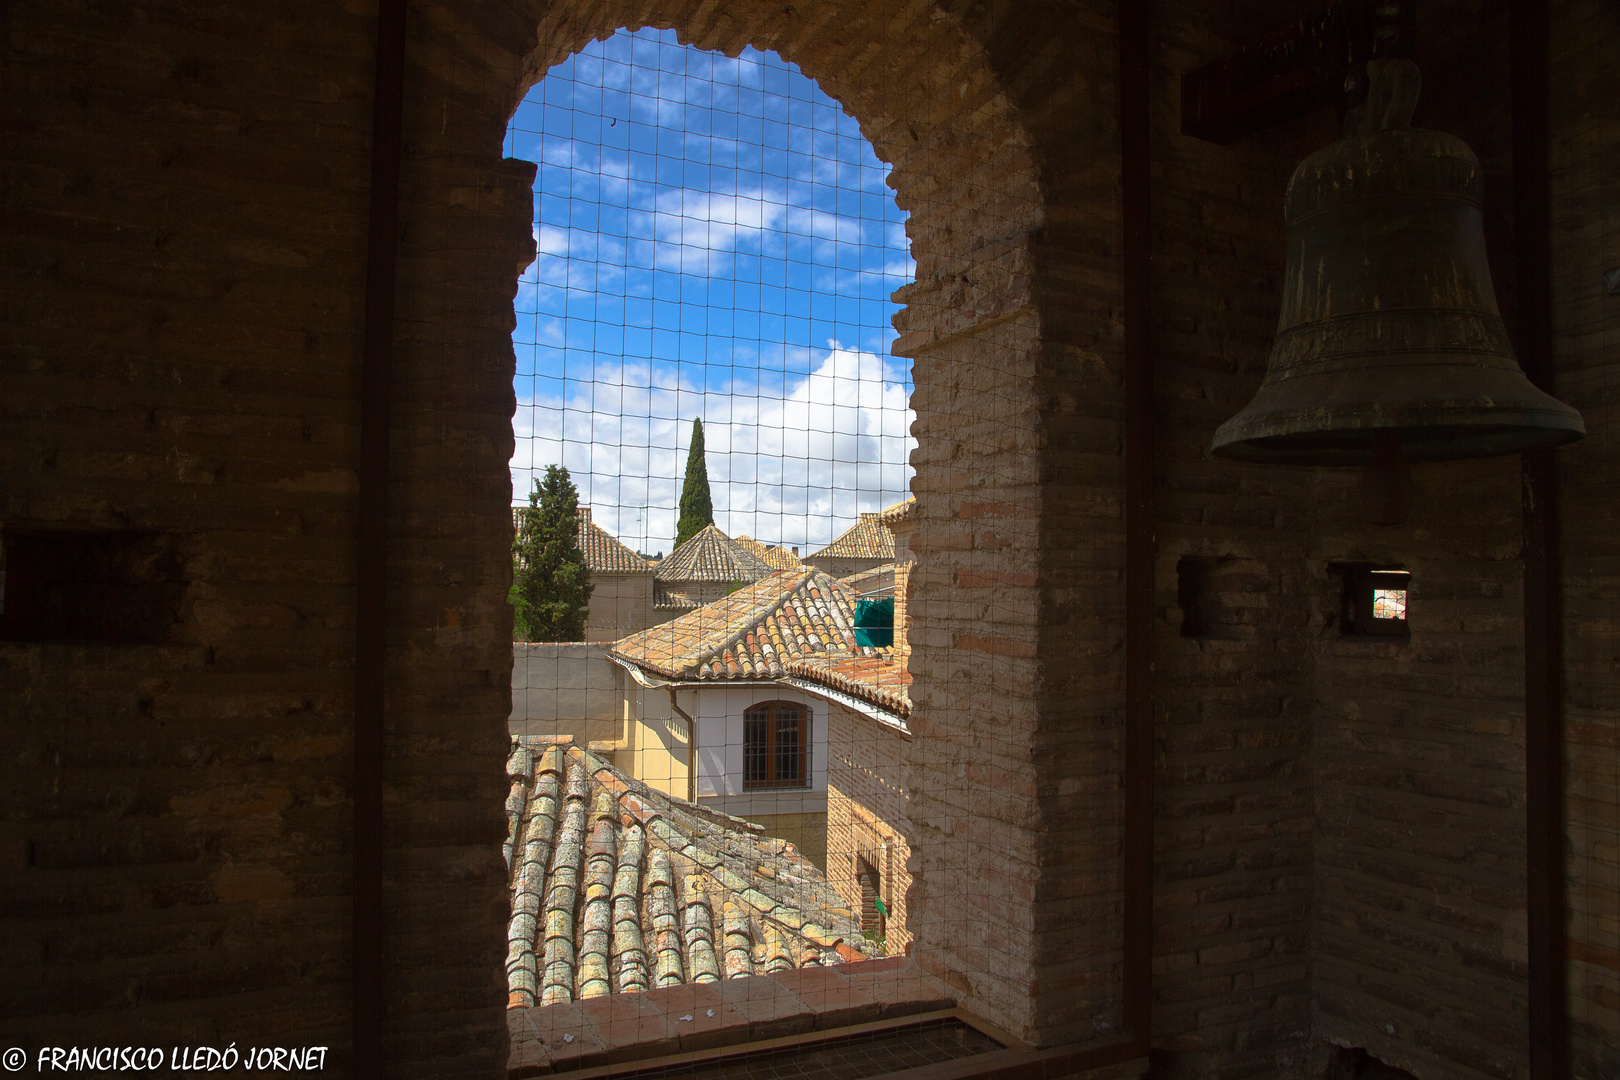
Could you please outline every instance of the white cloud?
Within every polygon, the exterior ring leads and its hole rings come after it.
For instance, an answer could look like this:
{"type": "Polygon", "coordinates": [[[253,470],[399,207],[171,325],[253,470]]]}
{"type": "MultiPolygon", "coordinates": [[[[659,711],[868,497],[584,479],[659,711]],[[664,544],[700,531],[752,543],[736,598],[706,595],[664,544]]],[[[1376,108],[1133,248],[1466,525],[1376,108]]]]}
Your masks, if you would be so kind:
{"type": "Polygon", "coordinates": [[[521,400],[514,423],[518,441],[511,467],[515,492],[521,497],[548,464],[565,464],[598,523],[642,551],[670,550],[692,418],[703,418],[716,522],[725,532],[812,549],[823,545],[856,521],[859,511],[879,509],[905,497],[909,489],[912,418],[902,375],[881,356],[831,343],[811,373],[789,378],[782,394],[736,384],[717,389],[653,378],[646,364],[598,365],[593,379],[570,384],[565,396],[542,396],[521,400]]]}

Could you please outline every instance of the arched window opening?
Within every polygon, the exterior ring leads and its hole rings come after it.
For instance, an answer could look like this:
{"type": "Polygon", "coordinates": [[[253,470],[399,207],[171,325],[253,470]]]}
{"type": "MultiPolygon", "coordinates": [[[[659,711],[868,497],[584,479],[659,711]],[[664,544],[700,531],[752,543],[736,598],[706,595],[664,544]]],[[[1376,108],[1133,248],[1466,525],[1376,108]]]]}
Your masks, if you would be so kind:
{"type": "MultiPolygon", "coordinates": [[[[554,66],[513,114],[505,153],[535,162],[535,259],[516,296],[515,615],[509,858],[512,903],[507,971],[510,1005],[537,1011],[612,993],[655,993],[690,984],[857,963],[886,956],[885,933],[871,934],[864,887],[851,870],[859,836],[906,837],[907,694],[893,605],[910,563],[897,560],[897,528],[909,521],[911,366],[893,356],[895,290],[913,278],[905,218],[886,183],[889,173],[851,117],[790,63],[754,49],[732,58],[681,45],[669,31],[618,32],[554,66]],[[522,638],[536,627],[564,640],[522,638]]],[[[903,942],[905,879],[890,867],[879,904],[888,940],[903,942]]]]}
{"type": "Polygon", "coordinates": [[[808,707],[789,701],[770,701],[753,706],[744,713],[744,788],[749,789],[807,786],[809,782],[810,714],[808,707]]]}

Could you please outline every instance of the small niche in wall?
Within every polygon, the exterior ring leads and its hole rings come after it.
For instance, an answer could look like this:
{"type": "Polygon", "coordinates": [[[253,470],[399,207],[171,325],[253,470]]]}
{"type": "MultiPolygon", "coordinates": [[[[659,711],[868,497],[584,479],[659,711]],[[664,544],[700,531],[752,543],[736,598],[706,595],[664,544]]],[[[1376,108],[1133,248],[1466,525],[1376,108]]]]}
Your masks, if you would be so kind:
{"type": "Polygon", "coordinates": [[[1188,556],[1180,557],[1177,566],[1177,601],[1182,613],[1181,637],[1208,640],[1236,640],[1241,639],[1242,609],[1229,602],[1232,596],[1249,588],[1250,584],[1238,580],[1237,560],[1230,557],[1188,556]]]}
{"type": "Polygon", "coordinates": [[[1361,1048],[1337,1048],[1330,1058],[1326,1069],[1321,1075],[1321,1080],[1417,1080],[1411,1073],[1383,1063],[1361,1048]]]}
{"type": "Polygon", "coordinates": [[[7,529],[1,538],[4,552],[3,581],[0,590],[0,641],[158,642],[166,640],[178,619],[185,583],[177,548],[178,537],[168,534],[122,531],[35,531],[7,529]]]}
{"type": "Polygon", "coordinates": [[[1347,562],[1330,564],[1329,569],[1342,581],[1340,620],[1341,635],[1353,637],[1409,638],[1410,572],[1399,566],[1347,562]]]}

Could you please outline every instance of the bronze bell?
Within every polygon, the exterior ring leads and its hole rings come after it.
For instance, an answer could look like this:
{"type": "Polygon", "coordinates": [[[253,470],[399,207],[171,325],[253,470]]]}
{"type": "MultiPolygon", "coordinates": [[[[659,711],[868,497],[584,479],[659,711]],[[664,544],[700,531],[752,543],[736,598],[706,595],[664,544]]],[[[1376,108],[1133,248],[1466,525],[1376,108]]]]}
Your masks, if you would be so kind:
{"type": "Polygon", "coordinates": [[[1369,61],[1369,96],[1348,118],[1346,137],[1306,159],[1295,171],[1286,194],[1288,253],[1279,328],[1263,383],[1251,404],[1216,429],[1212,451],[1233,460],[1311,465],[1363,465],[1373,460],[1435,461],[1503,454],[1572,442],[1586,434],[1579,412],[1532,386],[1515,360],[1496,302],[1483,240],[1481,167],[1469,147],[1453,136],[1409,127],[1419,85],[1418,68],[1409,60],[1369,61]]]}

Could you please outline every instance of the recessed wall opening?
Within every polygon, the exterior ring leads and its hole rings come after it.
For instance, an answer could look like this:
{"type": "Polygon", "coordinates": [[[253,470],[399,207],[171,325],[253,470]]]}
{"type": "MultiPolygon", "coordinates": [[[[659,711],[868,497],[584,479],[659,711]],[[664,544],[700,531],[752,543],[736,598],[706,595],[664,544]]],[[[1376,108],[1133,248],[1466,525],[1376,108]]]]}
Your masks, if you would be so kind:
{"type": "Polygon", "coordinates": [[[1342,1048],[1336,1048],[1323,1075],[1322,1080],[1417,1080],[1411,1073],[1380,1061],[1363,1048],[1342,1048]]]}
{"type": "Polygon", "coordinates": [[[0,641],[152,643],[166,641],[178,622],[186,586],[182,537],[174,534],[111,530],[37,531],[7,529],[0,536],[0,641]]]}
{"type": "Polygon", "coordinates": [[[1212,640],[1235,640],[1241,638],[1246,606],[1241,603],[1242,595],[1252,591],[1252,584],[1244,580],[1244,569],[1232,558],[1187,555],[1177,561],[1177,602],[1182,614],[1181,636],[1185,638],[1212,640]]]}
{"type": "Polygon", "coordinates": [[[507,843],[511,904],[506,971],[516,1061],[531,1056],[559,1069],[586,1063],[593,1040],[615,1053],[648,1037],[640,1025],[572,1030],[580,1003],[615,994],[644,994],[642,1008],[663,1008],[679,1043],[691,988],[759,978],[894,978],[894,967],[871,966],[905,950],[907,671],[897,652],[896,598],[908,582],[895,550],[911,519],[910,365],[893,355],[895,290],[912,279],[909,241],[883,165],[851,117],[790,63],[750,48],[734,58],[682,45],[670,31],[621,31],[554,66],[513,115],[505,153],[537,162],[534,262],[517,295],[513,708],[507,843]],[[886,865],[849,873],[857,841],[874,831],[883,835],[886,865]]]}
{"type": "Polygon", "coordinates": [[[1404,639],[1410,637],[1409,622],[1411,573],[1400,566],[1351,562],[1330,564],[1330,571],[1341,581],[1341,599],[1339,620],[1340,634],[1345,637],[1390,638],[1404,639]]]}

